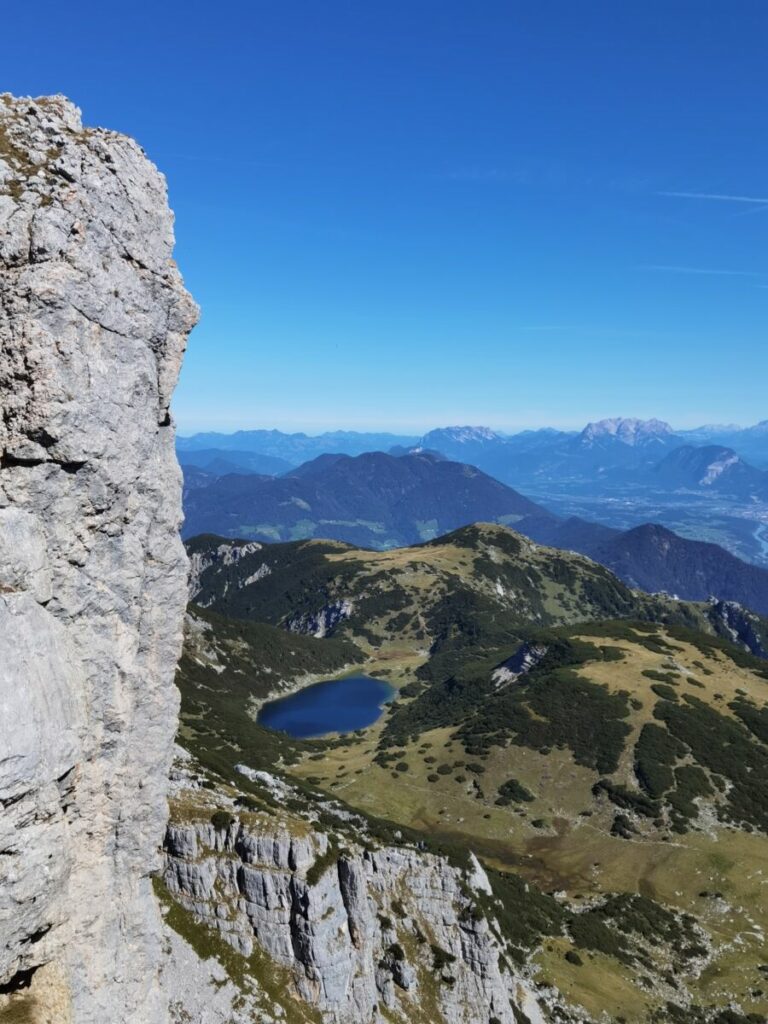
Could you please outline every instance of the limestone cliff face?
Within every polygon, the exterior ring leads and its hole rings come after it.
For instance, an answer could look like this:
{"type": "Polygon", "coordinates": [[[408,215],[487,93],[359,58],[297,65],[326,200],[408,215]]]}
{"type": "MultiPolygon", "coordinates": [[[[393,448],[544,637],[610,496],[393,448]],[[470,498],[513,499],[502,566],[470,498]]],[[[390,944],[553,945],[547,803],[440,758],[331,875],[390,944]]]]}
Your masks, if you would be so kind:
{"type": "Polygon", "coordinates": [[[0,1002],[27,999],[33,1020],[159,1022],[166,1016],[156,977],[161,925],[149,884],[166,818],[165,786],[178,705],[173,680],[186,595],[186,560],[178,535],[181,490],[168,407],[188,334],[198,316],[172,260],[173,233],[164,180],[134,141],[109,131],[82,128],[79,111],[61,97],[31,100],[0,96],[0,724],[0,993],[0,1002]]]}
{"type": "MultiPolygon", "coordinates": [[[[163,880],[177,902],[210,929],[215,929],[244,959],[259,951],[269,956],[267,972],[285,971],[281,989],[288,1000],[297,997],[329,1024],[381,1024],[392,1019],[435,1024],[515,1024],[522,1020],[544,1022],[529,987],[506,966],[488,920],[473,914],[467,886],[491,892],[487,877],[477,862],[469,884],[445,860],[407,848],[387,847],[366,850],[356,847],[337,852],[326,834],[317,829],[301,838],[281,829],[265,831],[236,820],[219,831],[209,822],[170,825],[166,837],[167,862],[163,880]]],[[[284,1016],[279,1005],[253,1005],[249,1019],[272,1022],[284,1016]]],[[[205,999],[174,1008],[174,1021],[198,1019],[205,999]]]]}

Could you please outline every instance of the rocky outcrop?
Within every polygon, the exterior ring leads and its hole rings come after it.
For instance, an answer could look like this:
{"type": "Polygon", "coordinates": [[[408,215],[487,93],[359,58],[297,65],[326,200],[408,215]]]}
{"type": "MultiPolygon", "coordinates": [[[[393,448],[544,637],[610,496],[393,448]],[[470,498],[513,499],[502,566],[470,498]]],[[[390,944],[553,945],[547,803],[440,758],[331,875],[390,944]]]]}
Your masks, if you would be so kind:
{"type": "Polygon", "coordinates": [[[333,634],[340,624],[351,617],[354,610],[354,603],[348,599],[340,599],[323,606],[315,612],[311,612],[292,615],[285,621],[285,628],[294,633],[322,638],[333,634]]]}
{"type": "MultiPolygon", "coordinates": [[[[203,588],[201,577],[211,566],[228,567],[237,563],[241,559],[261,550],[264,546],[258,542],[242,542],[238,544],[224,543],[217,546],[215,550],[198,550],[193,548],[189,553],[189,598],[204,607],[211,603],[211,600],[200,599],[200,595],[203,588]]],[[[241,588],[269,574],[269,567],[265,564],[247,579],[238,583],[241,588]]]]}
{"type": "Polygon", "coordinates": [[[217,932],[244,958],[260,950],[288,974],[294,993],[336,1024],[378,1024],[396,1014],[405,1020],[421,1020],[417,1007],[435,1024],[474,1024],[491,1020],[512,1024],[518,1019],[510,1003],[526,998],[523,983],[506,972],[488,920],[478,912],[470,890],[490,892],[488,880],[475,859],[466,878],[443,859],[408,847],[339,848],[334,839],[317,830],[303,837],[284,831],[258,831],[234,818],[219,828],[207,821],[170,825],[166,837],[167,863],[163,881],[174,898],[201,923],[217,932]]]}
{"type": "Polygon", "coordinates": [[[546,655],[548,650],[547,646],[542,644],[533,644],[523,643],[513,655],[495,668],[491,676],[494,685],[497,689],[510,682],[516,681],[521,675],[525,675],[538,665],[546,655]]]}
{"type": "Polygon", "coordinates": [[[173,681],[186,595],[186,559],[179,538],[180,486],[169,406],[188,332],[198,316],[172,259],[173,233],[164,180],[134,141],[106,130],[82,128],[79,111],[61,97],[32,100],[0,96],[0,666],[0,1003],[25,1001],[35,1020],[158,1024],[166,1015],[156,976],[162,929],[149,883],[166,818],[165,790],[178,706],[173,681]]]}
{"type": "Polygon", "coordinates": [[[721,601],[711,598],[708,618],[717,633],[726,637],[738,645],[744,647],[756,657],[768,659],[768,621],[752,612],[735,601],[721,601]]]}

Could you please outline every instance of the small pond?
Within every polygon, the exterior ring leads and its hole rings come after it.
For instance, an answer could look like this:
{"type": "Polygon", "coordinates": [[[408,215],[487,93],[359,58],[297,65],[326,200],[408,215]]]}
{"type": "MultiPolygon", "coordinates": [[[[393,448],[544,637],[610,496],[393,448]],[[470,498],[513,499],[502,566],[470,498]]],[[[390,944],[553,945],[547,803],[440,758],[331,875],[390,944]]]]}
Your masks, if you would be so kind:
{"type": "Polygon", "coordinates": [[[292,694],[266,703],[260,709],[257,720],[263,726],[286,733],[296,738],[316,738],[332,733],[347,733],[370,726],[381,716],[384,706],[397,692],[390,684],[367,676],[359,675],[336,680],[323,681],[306,687],[292,694]]]}

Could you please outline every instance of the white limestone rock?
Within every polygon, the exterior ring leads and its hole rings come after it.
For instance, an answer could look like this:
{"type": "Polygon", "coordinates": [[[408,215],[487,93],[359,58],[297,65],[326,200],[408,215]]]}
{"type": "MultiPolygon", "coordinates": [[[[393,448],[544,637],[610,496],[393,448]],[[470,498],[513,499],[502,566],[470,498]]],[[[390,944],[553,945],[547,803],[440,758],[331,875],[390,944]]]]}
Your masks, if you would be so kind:
{"type": "Polygon", "coordinates": [[[514,1004],[526,991],[524,979],[512,977],[500,963],[498,946],[486,919],[469,913],[466,882],[485,892],[491,887],[477,859],[467,880],[440,858],[405,847],[346,851],[328,860],[329,838],[319,830],[307,837],[290,837],[284,830],[255,833],[240,822],[233,826],[227,848],[219,857],[217,874],[210,867],[216,856],[211,829],[205,821],[170,825],[166,838],[165,885],[182,906],[246,956],[257,946],[293,978],[293,989],[285,995],[299,998],[320,1012],[327,1024],[384,1024],[383,1006],[409,1020],[409,1007],[418,1005],[421,977],[435,987],[432,942],[452,958],[447,979],[436,985],[440,1014],[434,1024],[473,1024],[495,1018],[503,1024],[515,1024],[514,1004]],[[400,941],[406,935],[419,951],[414,959],[404,958],[400,941]]]}
{"type": "Polygon", "coordinates": [[[0,99],[0,796],[0,844],[20,856],[0,857],[0,985],[12,987],[31,976],[29,995],[41,1019],[158,1024],[168,1018],[157,976],[162,926],[149,883],[166,819],[165,793],[179,698],[173,685],[186,595],[187,562],[179,538],[180,480],[168,407],[188,334],[198,315],[172,259],[174,221],[167,205],[165,181],[134,141],[106,130],[83,128],[78,109],[61,97],[20,100],[4,94],[0,99]]]}

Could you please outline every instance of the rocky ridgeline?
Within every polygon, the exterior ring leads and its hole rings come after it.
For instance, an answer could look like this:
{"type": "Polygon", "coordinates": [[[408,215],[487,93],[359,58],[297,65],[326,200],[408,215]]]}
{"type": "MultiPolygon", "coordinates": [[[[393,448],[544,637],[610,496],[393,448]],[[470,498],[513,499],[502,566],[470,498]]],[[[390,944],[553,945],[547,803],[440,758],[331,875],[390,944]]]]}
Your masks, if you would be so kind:
{"type": "MultiPolygon", "coordinates": [[[[298,836],[283,828],[265,829],[219,812],[223,818],[172,823],[166,834],[167,862],[163,880],[168,890],[198,925],[218,932],[244,959],[256,952],[267,954],[270,963],[286,971],[285,998],[298,997],[333,1024],[376,1024],[392,1019],[430,1021],[436,1024],[511,1024],[524,1019],[513,1006],[523,1006],[529,1021],[544,1021],[526,982],[509,973],[486,917],[475,914],[472,888],[491,891],[479,864],[468,878],[441,858],[406,847],[342,847],[338,838],[317,830],[298,836]]],[[[263,1020],[280,1018],[286,1009],[278,1004],[262,1008],[263,1020]]],[[[177,1008],[179,1021],[192,1007],[184,1003],[177,1008]]]]}
{"type": "Polygon", "coordinates": [[[758,658],[768,659],[768,639],[765,634],[765,621],[737,602],[710,599],[709,618],[718,634],[726,637],[738,646],[743,647],[758,658]]]}
{"type": "MultiPolygon", "coordinates": [[[[263,545],[257,541],[248,543],[236,544],[223,543],[218,546],[215,551],[192,551],[189,557],[189,597],[192,602],[197,598],[202,589],[201,577],[205,571],[214,566],[229,567],[241,559],[262,549],[263,545]]],[[[204,607],[210,603],[203,600],[197,600],[204,607]]]]}
{"type": "Polygon", "coordinates": [[[186,599],[186,558],[178,536],[181,491],[168,406],[186,342],[197,315],[172,259],[173,225],[163,178],[134,141],[106,130],[83,128],[78,110],[63,98],[19,99],[0,97],[0,681],[0,1014],[58,1024],[115,1021],[155,1024],[167,1018],[158,980],[161,922],[149,883],[165,825],[167,770],[178,715],[173,681],[186,599]]]}

